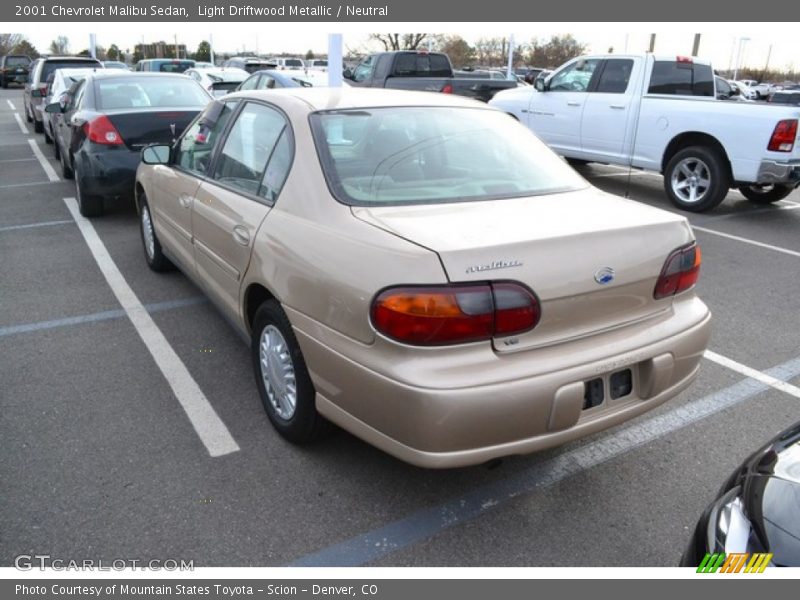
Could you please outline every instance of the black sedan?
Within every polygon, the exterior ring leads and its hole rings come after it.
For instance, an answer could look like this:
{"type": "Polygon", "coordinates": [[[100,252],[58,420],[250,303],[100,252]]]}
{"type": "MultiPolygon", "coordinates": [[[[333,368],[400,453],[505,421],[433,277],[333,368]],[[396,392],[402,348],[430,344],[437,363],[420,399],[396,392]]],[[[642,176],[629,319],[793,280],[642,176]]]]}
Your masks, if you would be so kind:
{"type": "Polygon", "coordinates": [[[87,217],[102,215],[105,200],[133,198],[135,173],[139,162],[141,149],[149,143],[172,143],[212,98],[196,81],[179,74],[133,73],[111,70],[92,73],[74,86],[64,98],[47,106],[45,111],[63,114],[53,135],[58,146],[64,178],[75,178],[77,198],[81,214],[87,217]]]}
{"type": "Polygon", "coordinates": [[[753,454],[733,473],[722,487],[715,501],[708,507],[699,520],[692,539],[681,560],[681,565],[696,567],[709,562],[707,555],[718,555],[714,558],[721,562],[719,555],[735,553],[752,556],[758,553],[767,555],[769,566],[800,566],[800,422],[777,436],[766,445],[753,454]]]}

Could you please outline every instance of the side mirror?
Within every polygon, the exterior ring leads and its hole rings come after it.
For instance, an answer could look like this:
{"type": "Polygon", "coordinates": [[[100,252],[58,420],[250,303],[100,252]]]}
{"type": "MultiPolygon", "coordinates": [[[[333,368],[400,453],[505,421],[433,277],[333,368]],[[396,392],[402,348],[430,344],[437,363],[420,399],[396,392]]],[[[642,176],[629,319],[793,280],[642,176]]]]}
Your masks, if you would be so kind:
{"type": "Polygon", "coordinates": [[[59,113],[63,112],[64,107],[61,102],[53,102],[46,105],[44,110],[48,113],[59,113]]]}
{"type": "Polygon", "coordinates": [[[151,165],[163,165],[168,164],[170,156],[171,147],[166,144],[152,144],[143,148],[141,155],[141,161],[146,164],[151,165]]]}
{"type": "Polygon", "coordinates": [[[41,98],[42,96],[42,92],[39,88],[35,88],[31,90],[31,97],[36,98],[41,98]]]}
{"type": "Polygon", "coordinates": [[[353,74],[352,70],[348,68],[343,71],[343,76],[345,79],[352,80],[353,78],[353,74]]]}
{"type": "Polygon", "coordinates": [[[541,92],[545,92],[547,89],[546,83],[544,79],[540,78],[535,80],[534,85],[537,91],[541,92]]]}

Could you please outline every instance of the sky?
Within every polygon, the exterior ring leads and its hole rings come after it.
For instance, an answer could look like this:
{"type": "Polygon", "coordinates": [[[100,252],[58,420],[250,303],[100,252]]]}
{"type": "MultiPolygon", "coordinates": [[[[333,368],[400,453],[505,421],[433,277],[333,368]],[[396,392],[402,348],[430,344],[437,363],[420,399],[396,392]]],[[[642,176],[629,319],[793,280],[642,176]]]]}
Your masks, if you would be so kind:
{"type": "Polygon", "coordinates": [[[379,49],[368,41],[368,33],[378,31],[426,31],[434,33],[459,34],[472,44],[480,37],[514,36],[517,43],[526,43],[533,37],[548,38],[554,34],[572,33],[579,41],[588,44],[590,52],[605,53],[612,46],[615,53],[644,51],[648,48],[650,32],[656,33],[656,54],[690,54],[695,32],[701,33],[700,57],[711,60],[717,69],[734,68],[738,48],[741,47],[740,65],[758,68],[771,67],[781,69],[800,69],[800,40],[797,23],[697,23],[604,23],[599,28],[597,23],[400,23],[396,24],[310,23],[273,25],[269,23],[193,23],[189,25],[150,23],[70,23],[66,31],[63,24],[53,23],[16,24],[17,31],[24,34],[41,51],[47,49],[55,36],[65,35],[70,39],[72,51],[77,52],[88,47],[89,33],[96,32],[98,44],[107,47],[114,42],[122,49],[133,49],[135,43],[178,40],[193,51],[201,41],[211,38],[216,52],[246,51],[267,55],[284,52],[304,55],[308,49],[318,53],[327,53],[328,33],[343,33],[345,48],[360,51],[379,49]]]}

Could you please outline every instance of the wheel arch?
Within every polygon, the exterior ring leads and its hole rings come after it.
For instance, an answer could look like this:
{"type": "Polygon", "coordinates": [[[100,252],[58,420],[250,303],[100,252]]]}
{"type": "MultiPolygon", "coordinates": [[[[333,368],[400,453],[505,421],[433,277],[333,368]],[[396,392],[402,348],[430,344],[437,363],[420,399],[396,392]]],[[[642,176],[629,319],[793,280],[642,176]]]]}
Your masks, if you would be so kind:
{"type": "Polygon", "coordinates": [[[251,282],[245,290],[243,297],[243,316],[248,335],[252,336],[252,327],[256,312],[261,305],[265,302],[273,299],[277,300],[276,296],[265,286],[258,282],[251,282]]]}
{"type": "Polygon", "coordinates": [[[694,131],[687,131],[679,134],[672,138],[665,149],[661,162],[661,173],[664,174],[668,164],[675,154],[684,149],[693,146],[702,146],[710,148],[716,151],[723,157],[730,181],[733,181],[732,167],[725,148],[719,140],[710,134],[694,131]]]}

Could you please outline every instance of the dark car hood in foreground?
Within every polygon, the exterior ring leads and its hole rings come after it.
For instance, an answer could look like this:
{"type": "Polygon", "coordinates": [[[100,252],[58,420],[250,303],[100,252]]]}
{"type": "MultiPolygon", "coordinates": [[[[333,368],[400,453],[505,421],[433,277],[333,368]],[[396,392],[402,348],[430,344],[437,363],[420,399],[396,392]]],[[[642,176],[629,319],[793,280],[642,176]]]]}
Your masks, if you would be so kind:
{"type": "Polygon", "coordinates": [[[746,512],[758,538],[765,550],[774,554],[773,561],[776,565],[800,566],[800,422],[782,433],[767,445],[751,456],[731,479],[731,484],[740,485],[746,512]]]}

